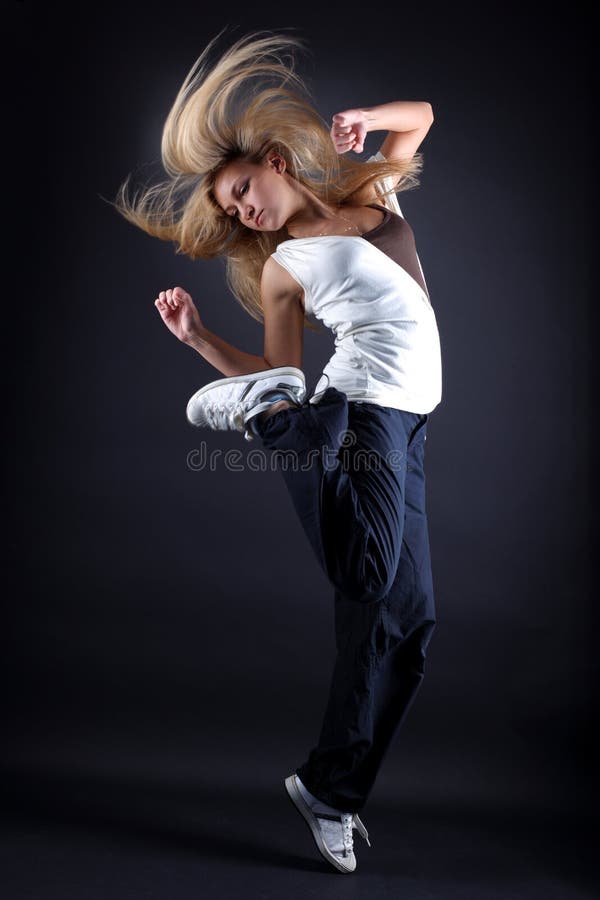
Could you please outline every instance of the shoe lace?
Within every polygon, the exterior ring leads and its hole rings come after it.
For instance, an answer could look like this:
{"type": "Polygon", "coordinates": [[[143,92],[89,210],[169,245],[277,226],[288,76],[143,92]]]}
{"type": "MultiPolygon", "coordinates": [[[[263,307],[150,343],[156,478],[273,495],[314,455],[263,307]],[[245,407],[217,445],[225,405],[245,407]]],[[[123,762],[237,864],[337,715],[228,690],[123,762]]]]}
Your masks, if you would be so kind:
{"type": "MultiPolygon", "coordinates": [[[[207,402],[204,406],[203,410],[206,421],[210,427],[216,430],[222,430],[226,428],[240,431],[244,430],[244,423],[245,415],[252,404],[243,405],[238,402],[232,402],[222,401],[218,403],[207,402]]],[[[284,392],[289,394],[289,399],[296,404],[300,404],[299,397],[294,389],[287,390],[282,389],[284,392]]],[[[255,399],[254,403],[260,402],[260,397],[255,399]]]]}
{"type": "Polygon", "coordinates": [[[342,813],[341,818],[343,837],[344,850],[348,855],[353,849],[353,835],[354,817],[352,813],[342,813]]]}
{"type": "Polygon", "coordinates": [[[369,846],[371,846],[367,830],[364,824],[356,812],[353,816],[353,827],[356,827],[359,833],[369,846]]]}
{"type": "Polygon", "coordinates": [[[243,425],[243,413],[238,405],[231,405],[224,403],[215,404],[209,403],[204,406],[204,415],[210,427],[216,430],[220,430],[226,427],[236,430],[240,430],[243,425]]]}
{"type": "Polygon", "coordinates": [[[353,829],[356,828],[363,839],[371,846],[367,830],[357,813],[342,813],[334,814],[316,813],[318,818],[336,821],[341,824],[344,850],[344,856],[349,856],[353,850],[353,829]]]}

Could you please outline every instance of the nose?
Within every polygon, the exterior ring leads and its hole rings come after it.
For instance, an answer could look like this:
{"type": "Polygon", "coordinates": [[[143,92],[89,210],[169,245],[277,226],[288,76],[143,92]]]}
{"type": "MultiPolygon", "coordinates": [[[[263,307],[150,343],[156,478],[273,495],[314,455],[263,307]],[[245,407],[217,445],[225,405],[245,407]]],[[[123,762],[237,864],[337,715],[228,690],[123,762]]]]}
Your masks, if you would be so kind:
{"type": "Polygon", "coordinates": [[[246,221],[253,221],[255,217],[255,211],[252,205],[248,204],[244,211],[244,217],[246,221]]]}

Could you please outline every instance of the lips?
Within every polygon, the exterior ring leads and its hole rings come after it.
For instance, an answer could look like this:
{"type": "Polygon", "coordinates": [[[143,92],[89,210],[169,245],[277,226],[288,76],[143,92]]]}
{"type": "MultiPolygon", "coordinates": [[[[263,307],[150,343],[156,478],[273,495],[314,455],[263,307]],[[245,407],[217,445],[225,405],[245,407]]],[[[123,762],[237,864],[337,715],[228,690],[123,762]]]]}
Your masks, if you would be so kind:
{"type": "Polygon", "coordinates": [[[256,220],[256,225],[260,225],[261,218],[263,214],[264,210],[261,210],[261,211],[257,217],[256,220]]]}

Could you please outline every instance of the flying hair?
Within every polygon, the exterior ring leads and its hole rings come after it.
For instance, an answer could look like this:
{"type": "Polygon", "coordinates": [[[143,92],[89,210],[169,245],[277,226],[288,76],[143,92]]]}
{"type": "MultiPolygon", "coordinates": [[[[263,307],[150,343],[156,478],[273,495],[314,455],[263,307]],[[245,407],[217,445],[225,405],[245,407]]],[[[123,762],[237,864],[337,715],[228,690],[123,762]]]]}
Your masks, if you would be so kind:
{"type": "Polygon", "coordinates": [[[260,290],[261,273],[265,262],[281,242],[289,237],[284,227],[278,232],[261,232],[246,228],[236,217],[228,216],[216,201],[213,192],[216,177],[229,162],[238,159],[260,164],[271,151],[285,158],[287,172],[327,205],[360,205],[375,187],[383,203],[386,194],[416,187],[423,160],[419,153],[407,160],[365,161],[336,153],[328,125],[318,111],[306,83],[296,68],[296,52],[308,50],[303,40],[297,36],[258,30],[242,36],[213,61],[213,52],[225,28],[209,41],[184,79],[164,123],[161,144],[161,162],[167,177],[157,184],[135,188],[131,195],[131,173],[120,187],[113,205],[127,220],[150,235],[175,243],[175,251],[194,259],[226,258],[226,281],[235,298],[256,321],[264,322],[260,290]],[[391,175],[396,186],[384,188],[382,179],[391,175]]]}

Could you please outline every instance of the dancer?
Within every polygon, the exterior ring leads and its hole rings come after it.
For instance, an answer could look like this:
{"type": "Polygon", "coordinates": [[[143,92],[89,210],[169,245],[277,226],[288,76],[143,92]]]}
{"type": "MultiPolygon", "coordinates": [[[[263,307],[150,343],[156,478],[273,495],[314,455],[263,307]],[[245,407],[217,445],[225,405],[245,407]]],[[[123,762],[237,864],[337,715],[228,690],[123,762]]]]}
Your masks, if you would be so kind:
{"type": "Polygon", "coordinates": [[[218,35],[210,41],[185,78],[164,124],[161,156],[168,179],[129,197],[129,177],[121,186],[115,204],[121,215],[153,236],[175,242],[178,251],[194,259],[225,257],[227,285],[246,311],[264,326],[264,355],[252,355],[232,345],[207,329],[190,294],[180,286],[161,291],[153,302],[164,323],[179,340],[197,351],[224,376],[201,387],[189,398],[186,415],[192,425],[218,430],[232,429],[287,459],[281,472],[307,538],[335,593],[336,656],[322,726],[316,746],[284,781],[288,797],[305,820],[324,859],[342,873],[355,871],[354,829],[371,845],[361,816],[385,756],[422,682],[427,647],[436,623],[425,498],[424,451],[429,414],[441,401],[441,359],[438,329],[411,228],[402,215],[396,194],[417,185],[423,157],[416,153],[434,119],[429,102],[400,101],[334,114],[331,127],[321,118],[295,65],[294,51],[304,45],[298,37],[261,31],[240,38],[211,64],[218,35]],[[335,351],[311,393],[302,370],[304,327],[317,331],[319,322],[335,333],[335,351]],[[349,154],[362,153],[367,132],[387,131],[379,151],[365,162],[349,154]]]}

